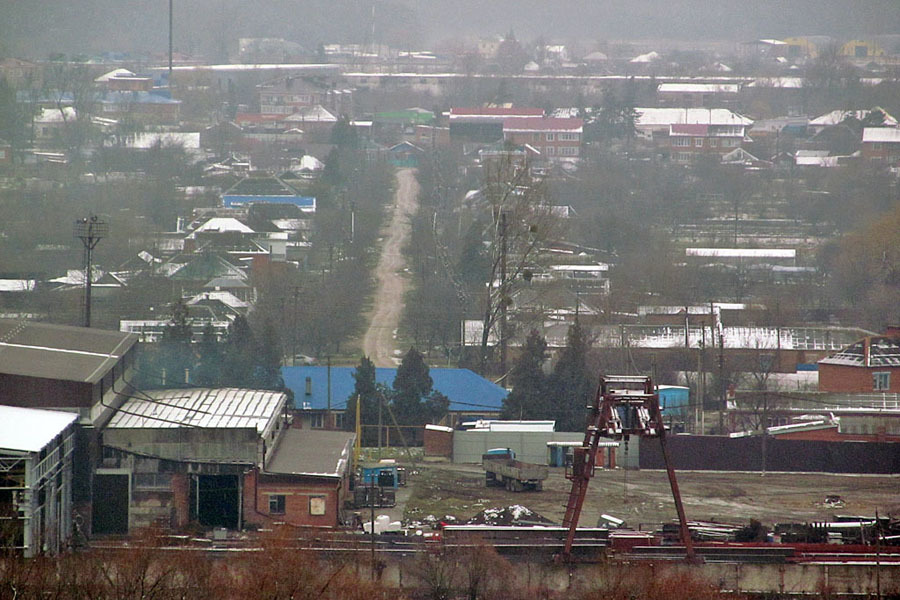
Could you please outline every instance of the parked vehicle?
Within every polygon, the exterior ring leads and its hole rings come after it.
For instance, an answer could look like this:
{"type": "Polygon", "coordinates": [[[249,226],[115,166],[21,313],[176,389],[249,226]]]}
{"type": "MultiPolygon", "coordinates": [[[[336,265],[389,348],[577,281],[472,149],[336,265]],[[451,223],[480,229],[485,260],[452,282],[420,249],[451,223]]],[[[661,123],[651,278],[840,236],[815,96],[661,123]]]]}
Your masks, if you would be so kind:
{"type": "Polygon", "coordinates": [[[542,465],[522,462],[515,459],[515,453],[510,449],[492,449],[482,456],[486,486],[502,485],[509,491],[518,492],[528,490],[541,491],[543,480],[547,479],[549,471],[547,465],[542,465]]]}

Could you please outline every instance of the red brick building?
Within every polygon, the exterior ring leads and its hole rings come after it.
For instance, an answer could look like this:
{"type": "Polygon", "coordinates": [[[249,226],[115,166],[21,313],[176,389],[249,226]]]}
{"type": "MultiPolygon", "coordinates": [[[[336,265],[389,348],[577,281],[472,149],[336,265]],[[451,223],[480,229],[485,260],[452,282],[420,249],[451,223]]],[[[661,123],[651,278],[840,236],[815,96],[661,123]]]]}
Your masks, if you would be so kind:
{"type": "Polygon", "coordinates": [[[669,136],[670,154],[672,162],[685,163],[690,163],[704,156],[721,160],[722,156],[741,147],[745,136],[745,127],[741,125],[683,124],[670,125],[669,136]]]}
{"type": "Polygon", "coordinates": [[[888,127],[866,127],[863,131],[861,152],[864,160],[892,164],[900,164],[900,128],[888,127]]]}
{"type": "Polygon", "coordinates": [[[891,328],[882,336],[868,336],[841,350],[819,361],[819,390],[827,392],[875,393],[900,393],[900,328],[891,328]]]}
{"type": "Polygon", "coordinates": [[[355,437],[352,433],[291,428],[284,431],[275,454],[267,464],[245,473],[243,489],[244,523],[260,526],[270,526],[276,523],[286,523],[297,526],[334,527],[344,523],[343,506],[348,497],[352,447],[355,437]]]}
{"type": "Polygon", "coordinates": [[[532,117],[526,118],[508,118],[503,121],[503,134],[504,140],[515,145],[528,145],[538,150],[545,159],[552,160],[579,159],[581,155],[581,146],[583,130],[583,120],[578,118],[532,117]]]}

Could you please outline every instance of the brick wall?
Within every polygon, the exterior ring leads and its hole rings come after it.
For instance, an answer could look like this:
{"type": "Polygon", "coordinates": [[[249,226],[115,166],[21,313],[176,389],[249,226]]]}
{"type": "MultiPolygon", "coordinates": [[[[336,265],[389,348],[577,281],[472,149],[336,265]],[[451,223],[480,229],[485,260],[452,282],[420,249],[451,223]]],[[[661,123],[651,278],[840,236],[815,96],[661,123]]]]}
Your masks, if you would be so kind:
{"type": "Polygon", "coordinates": [[[434,456],[451,457],[453,446],[453,431],[449,432],[429,429],[424,429],[424,452],[425,456],[434,456]]]}
{"type": "Polygon", "coordinates": [[[258,469],[254,469],[245,474],[243,500],[243,523],[266,527],[282,522],[297,526],[335,527],[340,524],[341,508],[347,488],[346,478],[340,480],[291,475],[269,474],[260,474],[258,469]],[[271,512],[270,501],[273,496],[284,496],[283,512],[271,512]],[[325,514],[314,514],[318,509],[323,509],[325,514]]]}
{"type": "Polygon", "coordinates": [[[877,392],[900,393],[900,368],[848,366],[819,363],[819,391],[832,392],[871,393],[875,392],[873,384],[873,373],[890,372],[890,388],[886,390],[879,390],[877,392]]]}

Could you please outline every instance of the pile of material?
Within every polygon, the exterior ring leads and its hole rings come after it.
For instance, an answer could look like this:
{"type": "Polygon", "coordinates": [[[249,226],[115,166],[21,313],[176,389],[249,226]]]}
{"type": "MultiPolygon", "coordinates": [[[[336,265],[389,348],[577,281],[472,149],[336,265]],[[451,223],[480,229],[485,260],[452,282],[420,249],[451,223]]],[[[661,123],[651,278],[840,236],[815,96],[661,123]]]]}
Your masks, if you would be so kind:
{"type": "Polygon", "coordinates": [[[526,507],[519,505],[513,505],[503,508],[489,508],[476,515],[467,521],[466,524],[473,525],[521,526],[540,525],[554,525],[554,523],[537,513],[532,511],[526,507]]]}

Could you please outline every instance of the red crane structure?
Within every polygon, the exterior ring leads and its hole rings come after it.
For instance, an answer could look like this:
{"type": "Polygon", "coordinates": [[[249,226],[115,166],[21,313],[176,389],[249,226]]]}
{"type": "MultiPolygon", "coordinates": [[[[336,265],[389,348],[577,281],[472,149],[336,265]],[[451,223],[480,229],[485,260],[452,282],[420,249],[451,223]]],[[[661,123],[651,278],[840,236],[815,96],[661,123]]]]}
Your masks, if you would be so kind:
{"type": "Polygon", "coordinates": [[[605,375],[601,377],[593,404],[587,407],[590,413],[582,446],[574,448],[573,464],[566,474],[572,485],[562,525],[568,529],[562,558],[569,561],[578,523],[590,480],[594,473],[599,445],[601,437],[620,439],[633,435],[659,438],[680,525],[681,540],[685,548],[687,560],[693,562],[696,558],[674,470],[671,463],[666,443],[665,429],[657,395],[650,377],[605,375]]]}

